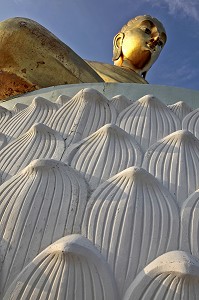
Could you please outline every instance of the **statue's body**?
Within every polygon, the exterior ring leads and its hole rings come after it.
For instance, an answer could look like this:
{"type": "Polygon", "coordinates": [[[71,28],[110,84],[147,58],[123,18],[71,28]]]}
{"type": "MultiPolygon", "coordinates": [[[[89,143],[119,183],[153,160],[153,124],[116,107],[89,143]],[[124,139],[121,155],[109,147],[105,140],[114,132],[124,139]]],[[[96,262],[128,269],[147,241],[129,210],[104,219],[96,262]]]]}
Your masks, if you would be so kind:
{"type": "Polygon", "coordinates": [[[9,19],[0,23],[0,99],[2,99],[19,94],[41,88],[55,85],[68,84],[87,82],[127,82],[148,83],[145,79],[146,73],[158,56],[166,41],[166,34],[163,26],[158,20],[148,16],[141,16],[129,21],[114,38],[113,51],[113,58],[115,66],[96,62],[86,62],[71,49],[45,28],[34,21],[23,18],[15,18],[9,19]]]}

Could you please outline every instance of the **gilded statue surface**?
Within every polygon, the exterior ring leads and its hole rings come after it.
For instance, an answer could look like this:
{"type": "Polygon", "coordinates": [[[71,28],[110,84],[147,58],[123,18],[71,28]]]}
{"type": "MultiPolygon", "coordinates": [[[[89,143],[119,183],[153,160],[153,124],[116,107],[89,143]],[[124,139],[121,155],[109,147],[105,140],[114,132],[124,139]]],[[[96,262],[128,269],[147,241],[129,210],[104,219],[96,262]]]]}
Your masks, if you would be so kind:
{"type": "Polygon", "coordinates": [[[113,59],[114,65],[84,60],[71,49],[48,30],[33,20],[17,17],[0,22],[0,99],[5,99],[9,97],[42,88],[57,85],[80,83],[113,82],[124,82],[147,83],[145,79],[146,74],[158,57],[166,42],[166,32],[162,24],[156,18],[146,15],[136,17],[123,26],[119,32],[114,38],[113,43],[113,59]]]}

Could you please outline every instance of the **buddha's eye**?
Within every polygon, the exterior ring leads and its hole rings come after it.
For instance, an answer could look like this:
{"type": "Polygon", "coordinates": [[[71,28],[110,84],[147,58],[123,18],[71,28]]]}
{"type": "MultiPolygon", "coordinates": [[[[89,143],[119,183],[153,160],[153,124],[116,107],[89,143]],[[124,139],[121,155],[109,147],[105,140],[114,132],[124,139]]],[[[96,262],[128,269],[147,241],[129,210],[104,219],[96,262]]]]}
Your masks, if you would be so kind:
{"type": "Polygon", "coordinates": [[[151,30],[147,28],[144,29],[146,30],[144,30],[146,34],[150,35],[151,34],[151,30]]]}
{"type": "Polygon", "coordinates": [[[159,45],[162,49],[163,45],[163,42],[159,40],[158,43],[158,47],[159,45]]]}

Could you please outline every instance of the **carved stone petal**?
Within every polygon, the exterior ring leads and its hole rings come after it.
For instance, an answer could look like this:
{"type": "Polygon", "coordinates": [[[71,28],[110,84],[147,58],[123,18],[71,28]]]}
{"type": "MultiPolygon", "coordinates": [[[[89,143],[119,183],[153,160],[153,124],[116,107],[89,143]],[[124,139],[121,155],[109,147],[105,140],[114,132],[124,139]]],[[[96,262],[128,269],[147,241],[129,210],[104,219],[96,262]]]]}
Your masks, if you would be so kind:
{"type": "Polygon", "coordinates": [[[156,259],[143,269],[130,286],[126,292],[123,300],[152,300],[156,299],[167,300],[189,300],[197,300],[199,293],[199,260],[187,253],[182,251],[173,251],[164,254],[156,259]]]}
{"type": "Polygon", "coordinates": [[[16,103],[13,107],[12,112],[13,117],[15,115],[21,111],[27,108],[29,106],[23,103],[16,103]]]}
{"type": "Polygon", "coordinates": [[[53,160],[35,160],[30,165],[6,182],[0,188],[0,240],[1,258],[3,262],[1,268],[1,285],[2,289],[9,286],[13,280],[30,261],[45,248],[58,239],[68,234],[75,233],[80,233],[80,229],[87,201],[87,195],[88,193],[86,181],[74,170],[61,162],[53,160]]]}
{"type": "Polygon", "coordinates": [[[41,97],[38,97],[34,98],[31,105],[14,116],[6,123],[2,129],[2,131],[7,137],[8,141],[14,138],[18,137],[23,133],[27,131],[36,123],[47,123],[51,117],[56,111],[58,109],[57,105],[41,97]]]}
{"type": "Polygon", "coordinates": [[[188,106],[188,104],[182,101],[180,101],[176,103],[171,105],[168,105],[169,109],[171,109],[181,121],[182,121],[184,117],[192,111],[192,108],[188,106]]]}
{"type": "Polygon", "coordinates": [[[169,135],[163,139],[159,141],[149,148],[144,157],[143,166],[144,168],[162,182],[164,186],[166,186],[172,194],[177,200],[180,207],[188,196],[196,190],[199,186],[199,140],[190,132],[183,130],[179,130],[169,135]]]}
{"type": "Polygon", "coordinates": [[[181,128],[180,120],[178,118],[168,107],[161,102],[155,97],[150,95],[146,95],[128,107],[120,113],[117,119],[117,123],[120,127],[133,136],[145,151],[153,144],[160,139],[177,130],[181,128]]]}
{"type": "Polygon", "coordinates": [[[199,107],[188,114],[183,120],[182,124],[182,128],[191,132],[199,139],[199,107]]]}
{"type": "Polygon", "coordinates": [[[160,255],[167,251],[173,250],[178,247],[179,231],[179,215],[178,208],[174,200],[168,191],[154,177],[144,170],[136,167],[131,167],[114,176],[99,186],[91,196],[86,209],[82,232],[90,240],[97,246],[112,268],[114,274],[119,288],[120,293],[122,296],[135,277],[147,264],[160,255]]]}
{"type": "Polygon", "coordinates": [[[140,147],[134,139],[128,134],[117,126],[112,124],[107,124],[91,135],[83,140],[69,147],[66,151],[66,155],[63,156],[62,160],[77,170],[85,177],[89,184],[91,189],[94,190],[102,182],[114,175],[130,166],[135,165],[140,166],[142,162],[143,153],[140,147]]]}
{"type": "Polygon", "coordinates": [[[2,133],[0,133],[0,150],[7,144],[7,140],[5,135],[2,133]]]}
{"type": "Polygon", "coordinates": [[[41,124],[34,124],[29,131],[25,133],[15,140],[7,144],[0,152],[0,168],[2,176],[2,180],[5,181],[29,164],[33,159],[44,158],[51,158],[59,160],[64,152],[65,146],[63,138],[56,132],[50,128],[45,125],[40,123],[41,124]]]}
{"type": "Polygon", "coordinates": [[[80,140],[88,136],[104,125],[108,123],[115,123],[117,113],[113,105],[99,92],[97,90],[86,88],[77,93],[75,96],[62,107],[59,109],[52,119],[50,125],[54,130],[59,131],[66,141],[67,146],[80,140]]]}
{"type": "Polygon", "coordinates": [[[0,107],[0,130],[2,133],[2,129],[4,125],[12,116],[11,110],[10,112],[8,109],[7,109],[1,106],[0,107]]]}
{"type": "Polygon", "coordinates": [[[123,95],[117,95],[115,96],[114,97],[110,99],[110,101],[115,107],[118,113],[119,113],[123,110],[129,106],[134,102],[128,99],[128,98],[123,95]]]}
{"type": "Polygon", "coordinates": [[[192,194],[188,197],[188,198],[184,203],[181,210],[181,242],[180,249],[189,252],[195,256],[199,257],[199,189],[192,194]]]}
{"type": "Polygon", "coordinates": [[[60,95],[57,99],[55,103],[60,107],[61,107],[66,104],[70,99],[71,101],[71,97],[70,97],[66,95],[60,95]]]}
{"type": "Polygon", "coordinates": [[[5,295],[4,300],[9,299],[18,300],[16,299],[25,300],[30,299],[39,300],[45,300],[43,299],[53,300],[118,300],[117,287],[112,274],[108,266],[103,258],[94,246],[85,238],[79,235],[70,235],[59,240],[47,248],[40,254],[23,270],[12,284],[5,295]]]}

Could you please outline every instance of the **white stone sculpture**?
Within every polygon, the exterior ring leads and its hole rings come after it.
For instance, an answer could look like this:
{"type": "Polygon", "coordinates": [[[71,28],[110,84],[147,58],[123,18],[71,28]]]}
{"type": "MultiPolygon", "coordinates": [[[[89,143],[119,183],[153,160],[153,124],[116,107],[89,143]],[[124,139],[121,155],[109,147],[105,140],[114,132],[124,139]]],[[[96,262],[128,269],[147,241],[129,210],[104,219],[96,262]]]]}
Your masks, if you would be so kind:
{"type": "Polygon", "coordinates": [[[199,168],[198,109],[193,110],[182,103],[177,103],[168,107],[154,96],[146,95],[131,104],[121,95],[109,100],[97,91],[87,88],[72,96],[62,95],[54,99],[54,103],[39,96],[27,107],[18,106],[19,111],[14,113],[4,108],[0,108],[1,125],[0,140],[0,173],[1,177],[0,196],[0,299],[7,300],[48,300],[142,300],[199,299],[199,168]]]}
{"type": "Polygon", "coordinates": [[[153,144],[160,139],[176,130],[181,129],[181,125],[178,118],[165,104],[161,103],[159,99],[151,95],[146,95],[122,111],[119,115],[117,119],[117,124],[123,129],[133,136],[145,151],[153,144]]]}
{"type": "Polygon", "coordinates": [[[187,253],[180,251],[172,251],[174,252],[169,252],[159,257],[150,264],[144,268],[144,270],[140,273],[132,284],[127,291],[123,299],[126,300],[141,300],[156,299],[168,300],[172,299],[174,300],[181,299],[197,299],[199,291],[199,260],[187,253]]]}
{"type": "Polygon", "coordinates": [[[0,162],[1,178],[3,182],[8,179],[29,164],[32,160],[40,158],[51,158],[59,160],[61,157],[65,149],[64,139],[58,133],[47,126],[41,123],[32,126],[29,131],[23,134],[19,137],[6,145],[0,152],[0,162]]]}
{"type": "Polygon", "coordinates": [[[180,101],[176,103],[167,106],[176,114],[178,118],[182,121],[184,117],[192,111],[192,108],[186,103],[182,101],[180,101]]]}
{"type": "Polygon", "coordinates": [[[187,115],[185,117],[182,122],[182,128],[186,130],[188,130],[194,134],[198,139],[199,137],[199,109],[196,109],[194,110],[187,115]]]}
{"type": "Polygon", "coordinates": [[[71,97],[65,95],[61,95],[57,98],[56,103],[59,107],[59,108],[66,104],[70,99],[71,101],[71,97]]]}
{"type": "Polygon", "coordinates": [[[113,97],[110,100],[110,101],[115,107],[118,113],[119,113],[123,110],[129,106],[133,103],[133,101],[128,99],[128,98],[122,95],[117,95],[113,97]]]}
{"type": "Polygon", "coordinates": [[[7,140],[5,135],[2,133],[0,133],[0,150],[7,144],[7,140]]]}
{"type": "Polygon", "coordinates": [[[53,160],[35,160],[27,167],[0,186],[0,206],[1,232],[0,236],[1,242],[1,257],[3,262],[1,268],[1,289],[5,291],[22,269],[38,255],[43,250],[59,238],[72,233],[80,233],[84,213],[88,196],[88,189],[85,180],[74,170],[61,162],[53,160]]]}
{"type": "Polygon", "coordinates": [[[73,300],[86,299],[98,300],[103,299],[118,300],[118,295],[116,283],[107,263],[105,261],[103,257],[88,240],[78,235],[72,235],[63,238],[57,241],[42,252],[25,268],[13,282],[3,298],[3,300],[10,299],[16,300],[39,299],[49,299],[53,300],[58,299],[69,299],[73,300]]]}
{"type": "MultiPolygon", "coordinates": [[[[0,119],[1,121],[0,126],[0,130],[4,124],[5,122],[6,124],[6,121],[12,117],[12,115],[11,111],[10,111],[7,109],[1,106],[0,107],[0,119]]],[[[2,130],[1,131],[2,133],[2,130]]]]}
{"type": "Polygon", "coordinates": [[[179,130],[171,134],[154,144],[147,150],[145,154],[143,163],[143,167],[163,183],[164,186],[168,188],[171,193],[176,199],[180,207],[188,196],[192,193],[199,188],[199,141],[191,132],[184,130],[179,130]]]}
{"type": "Polygon", "coordinates": [[[152,175],[137,167],[131,167],[114,176],[98,187],[89,199],[85,215],[83,227],[83,233],[99,249],[111,267],[117,281],[120,294],[122,296],[137,274],[150,262],[157,257],[165,252],[178,248],[179,224],[179,215],[178,208],[174,200],[170,194],[152,175]]]}
{"type": "Polygon", "coordinates": [[[69,101],[57,111],[52,119],[49,124],[53,129],[60,132],[60,133],[66,141],[66,146],[68,146],[72,143],[74,143],[88,136],[94,132],[102,126],[108,123],[115,123],[117,113],[115,108],[102,94],[95,90],[91,89],[84,89],[78,93],[69,101]]]}
{"type": "Polygon", "coordinates": [[[133,138],[123,130],[116,125],[107,124],[88,137],[73,145],[68,148],[62,158],[62,161],[68,164],[81,173],[86,179],[90,186],[91,190],[96,189],[102,182],[121,171],[133,165],[140,166],[142,162],[143,154],[141,148],[133,138]]]}
{"type": "Polygon", "coordinates": [[[181,249],[188,252],[197,257],[199,257],[199,190],[197,189],[196,191],[191,194],[183,204],[181,210],[181,217],[182,221],[181,232],[180,249],[181,249]]]}
{"type": "Polygon", "coordinates": [[[45,99],[40,97],[37,97],[33,100],[31,105],[14,116],[7,122],[3,125],[5,126],[0,126],[0,130],[7,136],[7,140],[9,141],[20,136],[23,133],[27,131],[36,123],[40,123],[47,124],[51,117],[58,109],[57,105],[45,99]]]}
{"type": "Polygon", "coordinates": [[[23,110],[28,107],[28,105],[21,103],[17,103],[13,106],[12,113],[13,116],[23,110]]]}

